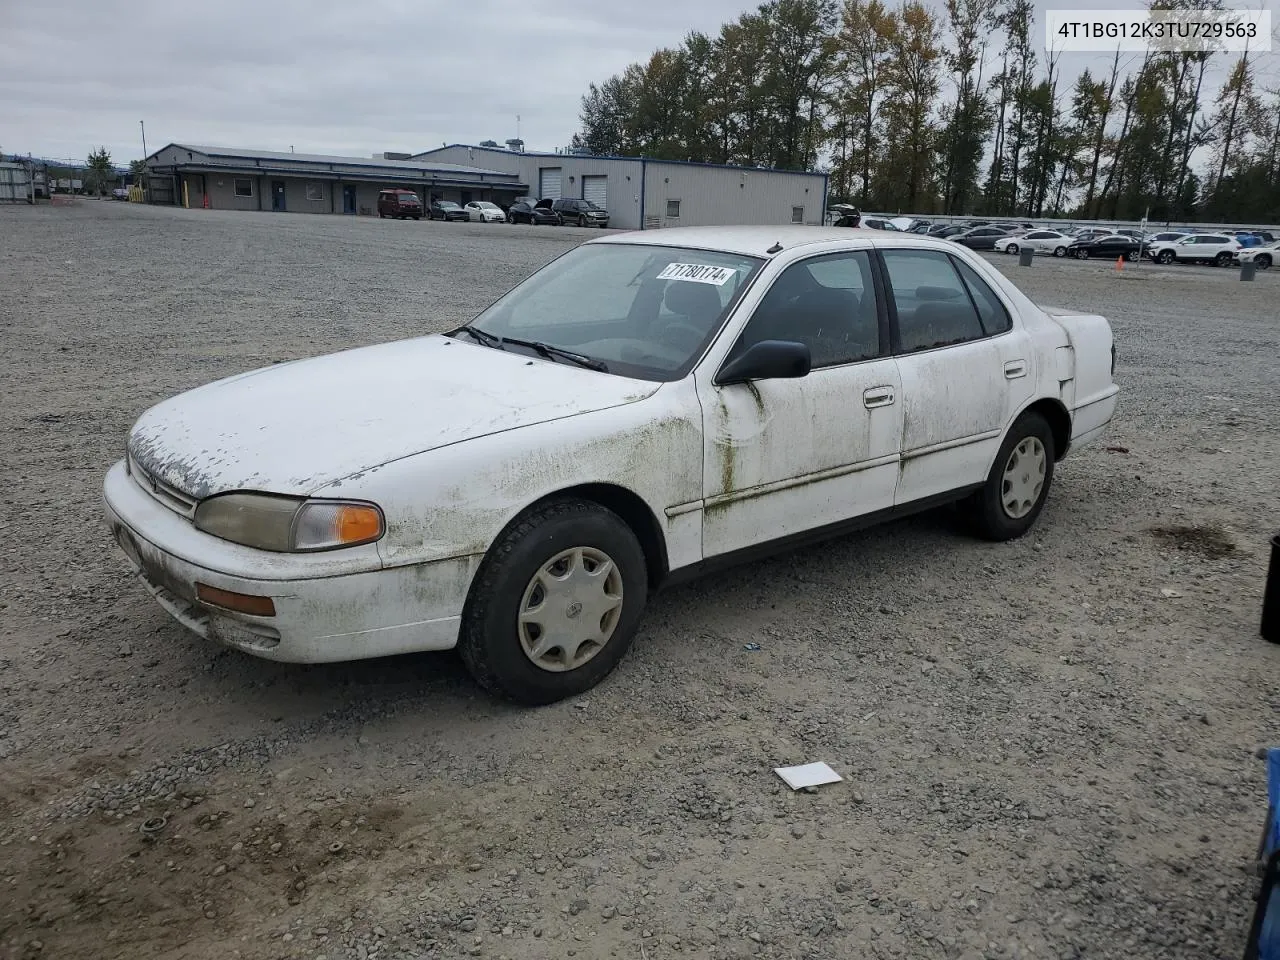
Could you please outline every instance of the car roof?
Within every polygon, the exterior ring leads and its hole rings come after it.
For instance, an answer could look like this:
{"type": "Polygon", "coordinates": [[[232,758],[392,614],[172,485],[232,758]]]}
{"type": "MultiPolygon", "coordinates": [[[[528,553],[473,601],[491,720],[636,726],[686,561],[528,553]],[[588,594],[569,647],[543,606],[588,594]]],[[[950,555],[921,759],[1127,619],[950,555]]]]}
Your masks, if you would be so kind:
{"type": "Polygon", "coordinates": [[[587,243],[615,243],[680,246],[754,256],[770,256],[769,249],[779,243],[783,249],[835,240],[888,241],[899,244],[930,249],[954,250],[954,245],[936,238],[899,231],[888,232],[859,227],[832,227],[781,225],[767,226],[674,227],[648,231],[635,231],[594,239],[587,243]]]}

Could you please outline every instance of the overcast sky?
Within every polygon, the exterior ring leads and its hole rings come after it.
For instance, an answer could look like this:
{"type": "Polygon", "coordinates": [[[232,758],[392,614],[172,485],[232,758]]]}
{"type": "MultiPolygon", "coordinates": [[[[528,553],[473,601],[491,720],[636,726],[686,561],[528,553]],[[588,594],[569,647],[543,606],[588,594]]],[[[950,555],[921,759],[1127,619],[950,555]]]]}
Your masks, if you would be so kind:
{"type": "MultiPolygon", "coordinates": [[[[590,82],[602,80],[661,46],[676,45],[691,28],[711,33],[755,4],[736,0],[474,0],[464,3],[435,0],[228,0],[205,4],[166,0],[44,0],[40,3],[2,0],[0,10],[0,151],[79,159],[103,144],[119,165],[143,155],[139,120],[145,120],[148,151],[176,142],[363,156],[386,150],[418,151],[449,142],[503,141],[519,132],[530,150],[565,146],[578,127],[579,100],[590,82]]],[[[1068,75],[1089,64],[1105,70],[1107,55],[1072,55],[1064,65],[1068,75]]],[[[1101,8],[1102,0],[1054,0],[1054,8],[1101,8]]],[[[1274,69],[1280,54],[1266,54],[1274,69]]]]}

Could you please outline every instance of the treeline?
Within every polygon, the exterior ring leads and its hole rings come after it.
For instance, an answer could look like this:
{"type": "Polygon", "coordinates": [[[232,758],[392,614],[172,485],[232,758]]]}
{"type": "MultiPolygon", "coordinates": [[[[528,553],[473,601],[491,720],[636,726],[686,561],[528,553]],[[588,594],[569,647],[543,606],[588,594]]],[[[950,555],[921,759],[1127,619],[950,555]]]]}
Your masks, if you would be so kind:
{"type": "MultiPolygon", "coordinates": [[[[722,26],[717,36],[692,33],[675,49],[664,49],[590,89],[582,99],[581,130],[573,145],[595,152],[790,169],[829,169],[832,201],[847,201],[871,210],[973,215],[1138,219],[1149,209],[1152,220],[1201,219],[1275,222],[1280,219],[1280,91],[1264,89],[1255,75],[1255,54],[1191,52],[1116,55],[1098,76],[1088,70],[1064,85],[1057,60],[1046,57],[1034,25],[1032,0],[947,0],[940,14],[919,0],[772,0],[722,26]],[[1226,81],[1214,90],[1205,79],[1218,64],[1230,66],[1226,81]]],[[[1159,7],[1221,8],[1221,0],[1160,0],[1159,7]]]]}

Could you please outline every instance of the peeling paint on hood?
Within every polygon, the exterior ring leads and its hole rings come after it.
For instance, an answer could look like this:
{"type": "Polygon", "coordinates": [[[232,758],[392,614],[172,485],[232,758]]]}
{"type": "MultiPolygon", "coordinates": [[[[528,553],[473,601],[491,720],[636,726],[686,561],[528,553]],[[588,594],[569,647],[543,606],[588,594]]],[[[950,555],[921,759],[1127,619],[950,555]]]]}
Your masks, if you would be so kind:
{"type": "Polygon", "coordinates": [[[612,375],[434,335],[356,349],[236,375],[179,395],[149,408],[130,433],[129,451],[137,461],[158,478],[197,499],[238,489],[302,495],[397,459],[485,435],[632,402],[650,396],[661,384],[612,375]]]}

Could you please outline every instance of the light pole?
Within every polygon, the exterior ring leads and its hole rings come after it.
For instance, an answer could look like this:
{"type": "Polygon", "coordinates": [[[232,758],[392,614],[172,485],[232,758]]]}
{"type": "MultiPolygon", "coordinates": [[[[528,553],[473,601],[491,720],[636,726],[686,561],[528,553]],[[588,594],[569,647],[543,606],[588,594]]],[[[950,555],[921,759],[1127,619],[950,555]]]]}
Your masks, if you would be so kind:
{"type": "MultiPolygon", "coordinates": [[[[147,156],[148,156],[145,137],[145,121],[139,120],[140,124],[143,148],[143,157],[144,173],[140,180],[145,180],[145,168],[147,156]]],[[[145,191],[145,185],[141,182],[137,184],[139,190],[145,191]]],[[[144,203],[145,201],[145,192],[144,194],[144,203]]]]}

